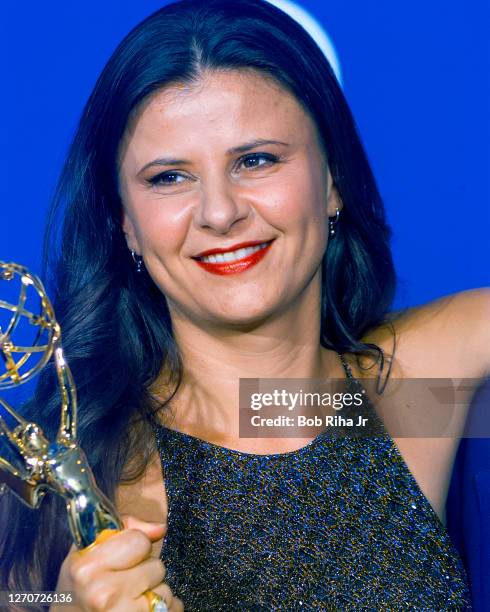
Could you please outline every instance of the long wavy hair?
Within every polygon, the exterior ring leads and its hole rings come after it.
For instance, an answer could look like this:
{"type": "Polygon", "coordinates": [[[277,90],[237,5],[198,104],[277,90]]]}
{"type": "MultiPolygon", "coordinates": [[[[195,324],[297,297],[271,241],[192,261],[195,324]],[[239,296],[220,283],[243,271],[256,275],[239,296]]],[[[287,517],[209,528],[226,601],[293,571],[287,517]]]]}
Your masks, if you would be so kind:
{"type": "MultiPolygon", "coordinates": [[[[195,83],[203,70],[253,69],[273,79],[294,95],[316,123],[334,183],[344,204],[334,240],[330,240],[322,261],[321,344],[336,351],[375,356],[383,370],[383,352],[378,346],[360,341],[367,330],[387,321],[395,290],[395,276],[383,203],[345,97],[325,56],[307,32],[287,14],[263,0],[186,0],[167,5],[147,18],[125,37],[106,64],[84,109],[62,171],[53,203],[45,239],[44,274],[63,333],[65,352],[76,381],[79,399],[79,438],[102,490],[113,500],[118,484],[141,477],[155,448],[152,424],[157,405],[150,389],[164,365],[174,394],[182,380],[182,361],[174,339],[166,299],[147,273],[136,274],[121,226],[121,202],[118,193],[117,152],[131,113],[153,93],[174,82],[195,83]]],[[[1,498],[1,588],[11,590],[54,590],[62,561],[71,543],[62,499],[48,494],[37,511],[29,509],[8,492],[1,498]]],[[[34,397],[25,407],[26,416],[40,423],[52,439],[59,421],[59,399],[52,367],[43,370],[34,397]]]]}

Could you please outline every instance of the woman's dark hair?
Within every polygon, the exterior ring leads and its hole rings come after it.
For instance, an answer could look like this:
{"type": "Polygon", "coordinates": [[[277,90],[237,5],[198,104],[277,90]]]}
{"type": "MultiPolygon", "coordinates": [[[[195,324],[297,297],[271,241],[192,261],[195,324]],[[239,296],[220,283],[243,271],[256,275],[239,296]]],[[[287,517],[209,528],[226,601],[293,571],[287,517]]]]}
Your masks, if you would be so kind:
{"type": "MultiPolygon", "coordinates": [[[[114,500],[117,484],[137,478],[143,473],[154,447],[152,421],[157,405],[150,390],[164,364],[173,393],[181,382],[182,364],[173,335],[166,299],[146,273],[137,274],[123,235],[117,172],[118,149],[129,118],[143,100],[167,84],[197,81],[203,70],[253,69],[269,76],[294,95],[316,123],[334,184],[344,205],[334,239],[329,241],[322,265],[321,343],[339,352],[374,355],[384,358],[378,346],[360,341],[367,330],[386,321],[395,291],[395,277],[383,204],[350,111],[334,73],[319,47],[298,23],[276,7],[262,0],[186,0],[165,6],[132,30],[116,49],[99,78],[83,112],[56,190],[45,242],[45,277],[63,333],[64,349],[76,381],[79,399],[79,436],[101,488],[114,500]]],[[[1,588],[12,590],[54,590],[61,563],[71,544],[63,502],[53,494],[46,497],[38,511],[28,509],[8,492],[2,497],[1,588]]],[[[59,400],[53,369],[44,369],[34,397],[25,408],[26,415],[41,424],[52,439],[58,426],[59,400]]]]}

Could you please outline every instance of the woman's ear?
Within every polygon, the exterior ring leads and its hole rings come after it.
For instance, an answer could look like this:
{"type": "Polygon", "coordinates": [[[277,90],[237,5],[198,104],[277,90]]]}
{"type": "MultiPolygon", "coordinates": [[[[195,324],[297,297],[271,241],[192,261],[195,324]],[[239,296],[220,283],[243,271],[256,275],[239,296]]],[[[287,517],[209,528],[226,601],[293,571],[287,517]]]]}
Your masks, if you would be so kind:
{"type": "Polygon", "coordinates": [[[328,171],[327,184],[327,213],[330,218],[336,215],[336,210],[342,211],[343,204],[336,187],[333,182],[333,180],[330,171],[328,171]]]}
{"type": "Polygon", "coordinates": [[[135,231],[134,224],[127,212],[123,208],[122,217],[122,225],[123,231],[125,235],[127,245],[130,251],[134,251],[137,255],[141,255],[141,250],[139,244],[137,240],[135,231]]]}

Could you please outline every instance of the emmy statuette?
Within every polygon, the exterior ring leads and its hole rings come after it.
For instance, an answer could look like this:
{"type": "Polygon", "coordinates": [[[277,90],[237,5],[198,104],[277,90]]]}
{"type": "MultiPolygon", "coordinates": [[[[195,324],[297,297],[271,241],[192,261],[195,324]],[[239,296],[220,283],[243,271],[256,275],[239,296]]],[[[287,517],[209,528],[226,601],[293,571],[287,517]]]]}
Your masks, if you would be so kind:
{"type": "Polygon", "coordinates": [[[18,300],[0,300],[0,312],[6,313],[1,322],[8,321],[0,327],[0,348],[5,370],[0,372],[0,390],[15,387],[31,379],[53,358],[61,397],[61,416],[59,428],[55,441],[48,440],[39,425],[28,421],[15,411],[9,403],[0,397],[0,433],[12,456],[12,463],[0,455],[0,487],[8,486],[15,495],[31,508],[38,508],[46,492],[51,490],[65,499],[70,529],[76,546],[82,549],[104,539],[115,530],[123,529],[123,524],[114,506],[97,486],[86,456],[77,443],[77,402],[75,385],[61,345],[61,331],[45,289],[39,278],[18,264],[0,262],[0,286],[17,289],[18,300]],[[14,338],[16,330],[21,323],[26,324],[29,330],[35,330],[34,339],[27,347],[16,344],[14,338]],[[39,313],[34,313],[27,305],[29,291],[35,292],[34,297],[40,301],[39,313]],[[13,422],[13,428],[9,427],[1,412],[13,422]],[[38,361],[31,365],[37,356],[38,361]]]}

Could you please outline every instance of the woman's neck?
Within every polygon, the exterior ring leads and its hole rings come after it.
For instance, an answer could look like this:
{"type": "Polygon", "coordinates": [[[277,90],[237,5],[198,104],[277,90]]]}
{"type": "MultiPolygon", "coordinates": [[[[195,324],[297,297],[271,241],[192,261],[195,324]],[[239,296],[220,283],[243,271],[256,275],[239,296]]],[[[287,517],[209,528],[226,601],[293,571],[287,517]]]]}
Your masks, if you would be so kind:
{"type": "Polygon", "coordinates": [[[249,325],[247,329],[233,329],[223,326],[219,328],[198,324],[175,313],[172,318],[174,335],[183,359],[184,367],[184,376],[180,389],[171,403],[172,420],[166,422],[167,426],[210,440],[238,437],[239,395],[240,378],[323,378],[327,376],[342,376],[336,354],[323,348],[320,343],[320,309],[308,309],[306,303],[300,311],[290,312],[255,326],[249,325]]]}

